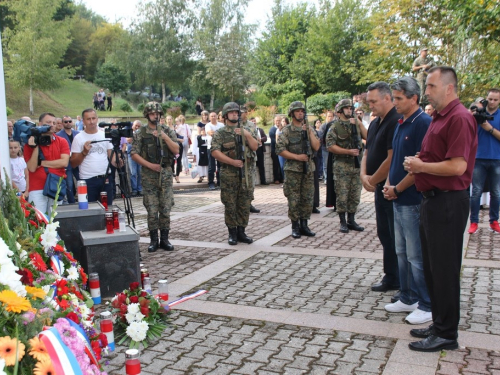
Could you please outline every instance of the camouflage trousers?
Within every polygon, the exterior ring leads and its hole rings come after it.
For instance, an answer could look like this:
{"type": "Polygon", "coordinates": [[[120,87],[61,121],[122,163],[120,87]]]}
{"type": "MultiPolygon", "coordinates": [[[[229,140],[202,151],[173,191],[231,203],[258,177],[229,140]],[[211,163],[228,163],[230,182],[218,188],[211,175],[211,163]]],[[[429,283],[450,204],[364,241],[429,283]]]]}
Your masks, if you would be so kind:
{"type": "Polygon", "coordinates": [[[249,187],[250,191],[251,189],[250,196],[251,200],[255,200],[254,194],[256,179],[256,166],[255,159],[247,159],[248,167],[249,187]]]}
{"type": "Polygon", "coordinates": [[[172,172],[170,165],[166,168],[161,168],[161,184],[160,181],[160,173],[151,170],[145,167],[141,168],[141,175],[143,190],[143,203],[147,211],[148,230],[153,231],[159,229],[170,229],[170,212],[174,202],[172,182],[172,172]]]}
{"type": "Polygon", "coordinates": [[[336,158],[334,162],[333,169],[335,183],[336,203],[336,208],[338,213],[342,213],[346,212],[351,213],[355,213],[360,202],[362,186],[360,176],[360,169],[354,167],[352,160],[345,162],[341,159],[340,160],[336,158]]]}
{"type": "Polygon", "coordinates": [[[221,167],[221,201],[225,207],[224,217],[226,226],[230,228],[234,228],[239,226],[244,228],[248,226],[251,200],[252,200],[253,190],[251,181],[249,176],[249,183],[248,189],[245,183],[245,178],[244,173],[241,181],[239,180],[239,176],[232,173],[228,173],[221,167]]]}
{"type": "Polygon", "coordinates": [[[292,221],[296,221],[300,219],[310,219],[313,207],[314,193],[314,172],[305,173],[286,170],[286,177],[283,188],[284,194],[288,200],[288,216],[292,221]]]}

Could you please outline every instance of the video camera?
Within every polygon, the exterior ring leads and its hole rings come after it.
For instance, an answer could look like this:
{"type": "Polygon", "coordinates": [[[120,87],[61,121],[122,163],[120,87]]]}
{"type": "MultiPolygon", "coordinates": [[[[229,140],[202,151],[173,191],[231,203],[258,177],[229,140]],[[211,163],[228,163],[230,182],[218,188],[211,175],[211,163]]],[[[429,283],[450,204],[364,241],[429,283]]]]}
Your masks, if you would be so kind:
{"type": "Polygon", "coordinates": [[[479,106],[474,105],[470,107],[470,110],[474,112],[473,115],[476,120],[478,124],[482,124],[486,121],[492,121],[494,118],[486,112],[486,108],[488,104],[487,98],[480,101],[482,108],[477,107],[479,106]]]}
{"type": "Polygon", "coordinates": [[[129,138],[133,136],[132,123],[133,122],[127,121],[123,122],[113,123],[108,123],[102,122],[97,125],[101,128],[105,128],[105,138],[119,138],[124,137],[129,138]],[[111,126],[117,126],[117,129],[111,129],[111,126]]]}
{"type": "Polygon", "coordinates": [[[13,139],[20,142],[22,148],[26,144],[31,136],[35,137],[34,138],[35,145],[46,146],[51,145],[51,136],[42,134],[49,132],[51,128],[51,125],[46,125],[38,126],[33,122],[21,119],[14,123],[13,128],[13,139]]]}

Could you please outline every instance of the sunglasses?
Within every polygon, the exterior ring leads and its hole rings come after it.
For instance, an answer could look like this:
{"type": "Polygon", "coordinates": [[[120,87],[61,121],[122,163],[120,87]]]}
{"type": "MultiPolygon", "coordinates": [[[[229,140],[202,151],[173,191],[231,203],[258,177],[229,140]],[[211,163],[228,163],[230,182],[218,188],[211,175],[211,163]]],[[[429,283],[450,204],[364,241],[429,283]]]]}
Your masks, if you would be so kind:
{"type": "Polygon", "coordinates": [[[70,121],[66,120],[62,122],[67,123],[72,123],[72,120],[68,120],[70,121]]]}

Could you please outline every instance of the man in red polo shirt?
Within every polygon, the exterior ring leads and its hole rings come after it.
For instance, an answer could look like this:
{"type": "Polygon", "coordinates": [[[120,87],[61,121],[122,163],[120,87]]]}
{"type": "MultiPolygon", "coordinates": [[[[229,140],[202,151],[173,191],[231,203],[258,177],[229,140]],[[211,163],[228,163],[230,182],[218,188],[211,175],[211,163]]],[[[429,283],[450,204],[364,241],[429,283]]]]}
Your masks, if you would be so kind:
{"type": "MultiPolygon", "coordinates": [[[[69,161],[70,151],[68,143],[65,139],[55,135],[55,116],[50,113],[43,113],[39,118],[39,126],[46,125],[52,126],[49,132],[42,134],[45,136],[50,136],[51,140],[50,144],[46,146],[40,146],[35,144],[34,137],[30,137],[27,144],[24,147],[24,156],[29,172],[29,201],[34,203],[35,207],[42,212],[50,215],[54,200],[51,198],[43,195],[43,191],[47,176],[46,167],[49,173],[53,173],[59,176],[65,176],[65,170],[69,161]],[[40,150],[42,151],[45,160],[40,160],[40,150]]],[[[64,191],[58,196],[62,199],[65,193],[64,191]]]]}
{"type": "Polygon", "coordinates": [[[452,67],[432,67],[426,81],[426,94],[429,102],[435,109],[430,127],[423,140],[421,150],[418,156],[405,158],[404,166],[407,171],[415,175],[415,183],[417,190],[421,192],[424,198],[421,204],[420,217],[420,232],[422,247],[424,273],[430,296],[433,324],[426,329],[411,329],[410,334],[423,340],[408,344],[411,350],[430,352],[458,348],[458,328],[460,313],[460,276],[463,246],[463,237],[469,213],[469,195],[467,189],[471,182],[477,147],[477,126],[473,117],[460,102],[457,95],[458,76],[452,67]]]}

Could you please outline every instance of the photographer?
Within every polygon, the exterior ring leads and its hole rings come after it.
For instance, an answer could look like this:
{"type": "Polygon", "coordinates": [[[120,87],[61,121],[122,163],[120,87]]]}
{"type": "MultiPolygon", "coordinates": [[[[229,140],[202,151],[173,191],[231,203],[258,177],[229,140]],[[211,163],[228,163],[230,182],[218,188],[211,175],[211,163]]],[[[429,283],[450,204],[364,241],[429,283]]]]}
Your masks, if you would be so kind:
{"type": "Polygon", "coordinates": [[[482,102],[484,109],[477,106],[473,109],[473,113],[478,125],[478,146],[472,181],[472,191],[470,213],[470,227],[468,232],[473,235],[478,229],[480,200],[487,178],[490,182],[490,205],[489,212],[490,230],[495,232],[500,233],[500,227],[498,223],[499,216],[500,196],[500,112],[499,108],[500,100],[500,89],[490,89],[487,96],[486,101],[482,102]]]}
{"type": "MultiPolygon", "coordinates": [[[[87,185],[89,202],[94,202],[99,200],[101,192],[106,192],[108,199],[108,205],[112,205],[113,199],[113,187],[107,174],[108,161],[113,147],[111,142],[105,140],[105,133],[98,130],[98,117],[94,109],[85,109],[82,113],[83,122],[85,126],[84,130],[74,137],[71,149],[72,153],[70,161],[73,168],[79,166],[80,179],[86,181],[87,185]]],[[[116,166],[115,160],[111,160],[112,165],[116,166]]],[[[120,167],[124,164],[120,159],[120,167]]]]}
{"type": "MultiPolygon", "coordinates": [[[[27,143],[24,147],[24,156],[29,172],[29,201],[34,203],[35,207],[44,213],[50,215],[54,200],[47,196],[43,195],[43,191],[47,178],[47,173],[52,173],[65,178],[65,169],[68,164],[70,152],[68,144],[64,139],[55,135],[55,116],[50,113],[43,113],[39,118],[39,126],[47,125],[51,127],[48,131],[37,136],[30,136],[27,143]],[[43,155],[40,154],[40,149],[43,155]]],[[[60,199],[65,195],[64,191],[59,196],[60,199]]]]}

